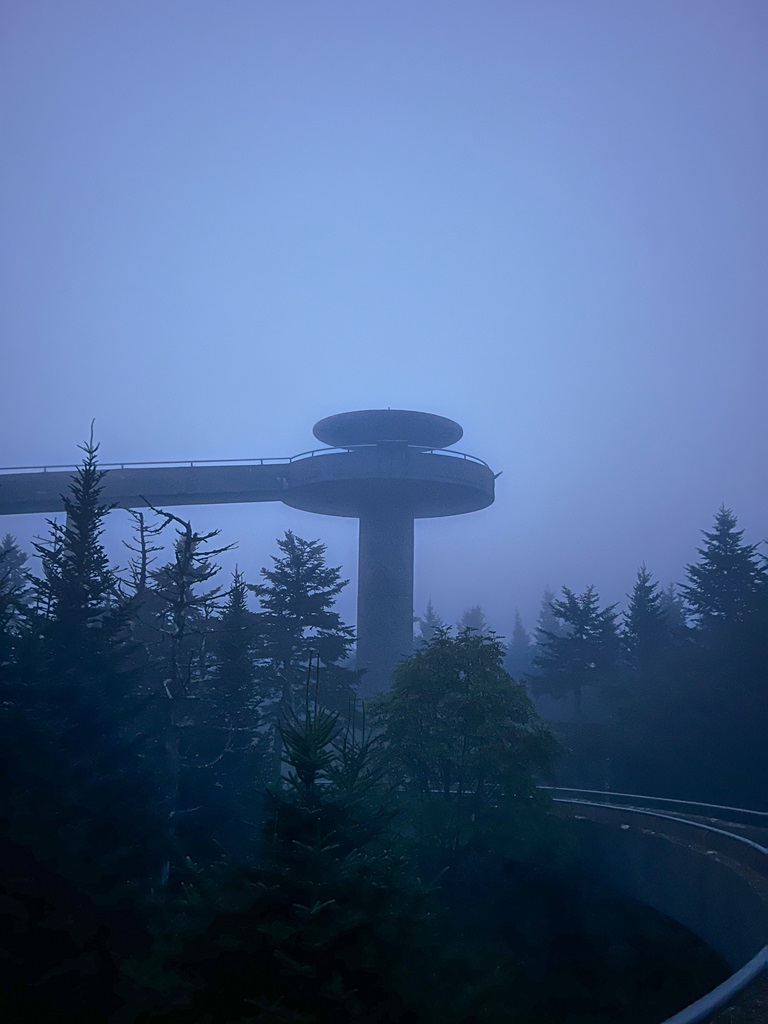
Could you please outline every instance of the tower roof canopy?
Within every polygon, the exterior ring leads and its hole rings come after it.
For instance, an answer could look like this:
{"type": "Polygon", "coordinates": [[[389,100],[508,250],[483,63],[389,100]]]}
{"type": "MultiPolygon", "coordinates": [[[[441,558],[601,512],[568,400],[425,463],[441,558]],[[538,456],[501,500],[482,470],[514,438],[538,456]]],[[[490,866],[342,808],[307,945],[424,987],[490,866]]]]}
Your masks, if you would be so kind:
{"type": "Polygon", "coordinates": [[[417,411],[381,409],[347,412],[327,417],[314,424],[313,433],[318,440],[335,447],[343,447],[389,441],[400,441],[427,448],[443,448],[458,442],[463,435],[462,427],[454,421],[443,416],[417,411]]]}

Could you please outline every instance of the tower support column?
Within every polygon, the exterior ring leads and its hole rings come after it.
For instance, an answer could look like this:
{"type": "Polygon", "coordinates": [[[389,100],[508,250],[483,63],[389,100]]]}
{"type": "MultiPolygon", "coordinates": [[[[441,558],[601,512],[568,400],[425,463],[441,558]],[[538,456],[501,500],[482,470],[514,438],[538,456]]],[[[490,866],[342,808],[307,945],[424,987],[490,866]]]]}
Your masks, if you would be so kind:
{"type": "Polygon", "coordinates": [[[412,652],[413,636],[414,516],[408,511],[383,501],[376,506],[370,505],[359,517],[358,597],[357,606],[357,668],[366,670],[361,687],[364,696],[369,697],[388,689],[392,672],[400,660],[412,652]]]}

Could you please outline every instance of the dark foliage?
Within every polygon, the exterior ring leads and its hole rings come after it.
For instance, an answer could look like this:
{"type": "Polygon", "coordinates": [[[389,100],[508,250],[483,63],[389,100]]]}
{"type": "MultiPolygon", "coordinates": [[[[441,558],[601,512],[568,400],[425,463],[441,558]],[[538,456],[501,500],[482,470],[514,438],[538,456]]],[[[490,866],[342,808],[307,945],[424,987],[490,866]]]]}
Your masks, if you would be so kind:
{"type": "Polygon", "coordinates": [[[283,786],[272,788],[259,866],[229,877],[222,911],[222,885],[217,882],[209,899],[204,882],[188,895],[185,928],[171,940],[167,966],[179,984],[162,998],[174,1008],[148,1012],[144,1020],[222,1022],[240,1020],[343,1022],[455,1019],[439,993],[426,982],[421,968],[429,955],[439,961],[424,888],[411,876],[403,846],[390,825],[394,812],[381,785],[383,771],[381,745],[364,728],[359,731],[308,699],[301,714],[289,713],[281,726],[286,774],[283,786]]]}
{"type": "Polygon", "coordinates": [[[258,596],[261,608],[258,618],[263,657],[262,684],[265,690],[277,694],[283,708],[290,708],[299,697],[303,683],[303,667],[314,655],[318,655],[324,671],[323,701],[330,709],[345,712],[353,699],[357,675],[343,665],[355,641],[354,629],[344,624],[334,608],[336,599],[348,582],[342,579],[340,569],[325,565],[325,545],[317,541],[308,541],[296,536],[289,530],[277,543],[282,555],[272,557],[273,567],[260,570],[265,582],[248,588],[258,596]]]}
{"type": "Polygon", "coordinates": [[[582,696],[586,688],[592,688],[605,695],[616,678],[620,650],[616,621],[615,604],[601,609],[595,586],[589,586],[582,595],[577,595],[567,587],[563,587],[563,598],[550,601],[551,612],[561,625],[557,631],[542,629],[537,630],[538,649],[534,657],[531,684],[535,692],[560,697],[573,694],[576,719],[581,718],[582,696]]]}
{"type": "Polygon", "coordinates": [[[439,629],[431,640],[395,669],[391,691],[377,699],[374,705],[375,719],[387,744],[390,774],[410,804],[410,817],[422,844],[439,849],[441,866],[452,867],[460,858],[500,844],[506,847],[532,839],[542,818],[545,801],[536,783],[552,772],[557,749],[555,738],[538,717],[522,685],[516,683],[503,668],[504,647],[495,635],[466,630],[453,637],[439,629]]]}

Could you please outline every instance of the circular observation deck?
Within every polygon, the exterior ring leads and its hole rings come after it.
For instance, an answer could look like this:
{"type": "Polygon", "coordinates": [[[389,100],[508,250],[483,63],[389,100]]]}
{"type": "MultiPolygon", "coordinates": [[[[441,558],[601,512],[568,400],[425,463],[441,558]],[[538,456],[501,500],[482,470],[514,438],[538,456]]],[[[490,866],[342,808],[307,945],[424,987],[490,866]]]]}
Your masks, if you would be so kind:
{"type": "Polygon", "coordinates": [[[313,432],[317,439],[334,447],[343,447],[393,441],[399,441],[426,448],[445,448],[459,441],[463,435],[462,427],[453,420],[434,414],[414,411],[385,409],[381,410],[365,410],[342,413],[324,418],[314,425],[313,432]]]}
{"type": "Polygon", "coordinates": [[[443,517],[480,510],[492,504],[494,497],[494,474],[482,460],[458,452],[445,450],[444,446],[461,438],[463,431],[459,424],[447,418],[426,413],[389,409],[351,412],[325,418],[314,426],[315,436],[337,448],[293,462],[282,501],[289,506],[318,513],[353,518],[389,511],[417,518],[443,517]]]}

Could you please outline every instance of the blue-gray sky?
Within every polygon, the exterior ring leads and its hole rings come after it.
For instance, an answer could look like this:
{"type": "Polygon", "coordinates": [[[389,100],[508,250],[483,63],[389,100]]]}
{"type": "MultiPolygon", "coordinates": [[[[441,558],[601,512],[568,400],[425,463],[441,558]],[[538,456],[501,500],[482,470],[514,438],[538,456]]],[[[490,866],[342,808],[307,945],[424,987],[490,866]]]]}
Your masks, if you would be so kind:
{"type": "MultiPolygon", "coordinates": [[[[508,632],[516,605],[530,628],[544,587],[596,585],[604,601],[622,601],[642,560],[663,583],[678,581],[720,503],[733,507],[752,542],[767,536],[766,437],[768,226],[768,8],[763,0],[461,0],[221,0],[5,0],[0,11],[0,84],[2,251],[0,313],[4,342],[0,465],[73,462],[93,416],[104,461],[289,455],[314,446],[311,425],[325,415],[356,408],[415,408],[451,416],[466,428],[460,447],[502,470],[495,505],[479,514],[417,524],[416,608],[431,597],[442,616],[454,622],[464,606],[480,603],[499,632],[508,632]]],[[[193,523],[241,544],[234,558],[253,580],[285,528],[327,541],[330,558],[355,576],[356,524],[269,506],[192,509],[193,523]]],[[[45,521],[19,517],[0,523],[26,543],[45,521]]],[[[354,620],[352,586],[341,609],[354,620]]]]}

